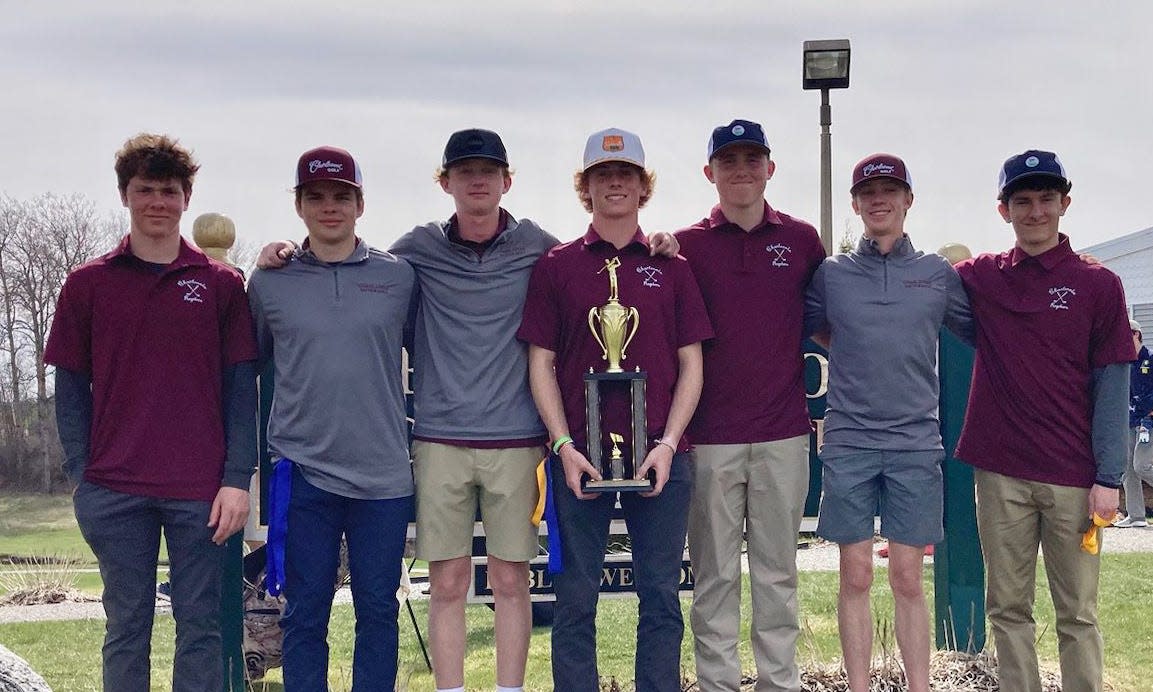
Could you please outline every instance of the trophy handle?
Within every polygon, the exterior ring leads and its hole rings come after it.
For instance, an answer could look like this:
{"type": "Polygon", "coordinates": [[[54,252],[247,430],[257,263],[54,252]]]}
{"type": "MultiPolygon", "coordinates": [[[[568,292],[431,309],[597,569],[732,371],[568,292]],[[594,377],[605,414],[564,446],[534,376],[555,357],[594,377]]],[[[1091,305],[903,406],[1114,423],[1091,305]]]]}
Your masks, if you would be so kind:
{"type": "Polygon", "coordinates": [[[625,340],[621,348],[621,361],[626,358],[626,351],[637,331],[639,327],[639,312],[636,307],[630,307],[628,310],[628,314],[631,319],[632,328],[628,336],[625,340]]]}
{"type": "Polygon", "coordinates": [[[596,320],[598,316],[598,307],[592,307],[588,314],[588,324],[593,335],[602,350],[602,360],[607,360],[607,348],[596,327],[596,320]]]}

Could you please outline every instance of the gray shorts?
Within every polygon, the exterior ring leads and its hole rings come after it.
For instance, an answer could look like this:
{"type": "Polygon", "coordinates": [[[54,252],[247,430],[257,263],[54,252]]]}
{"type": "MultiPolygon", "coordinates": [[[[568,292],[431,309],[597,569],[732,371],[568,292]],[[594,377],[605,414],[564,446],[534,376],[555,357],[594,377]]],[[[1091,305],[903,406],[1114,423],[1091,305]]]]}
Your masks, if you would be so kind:
{"type": "Polygon", "coordinates": [[[939,542],[943,537],[943,478],[941,468],[945,453],[940,450],[928,451],[871,451],[833,457],[822,457],[822,489],[817,534],[823,538],[839,544],[849,544],[871,539],[874,534],[874,516],[880,514],[880,534],[891,541],[912,546],[925,546],[939,542]]]}

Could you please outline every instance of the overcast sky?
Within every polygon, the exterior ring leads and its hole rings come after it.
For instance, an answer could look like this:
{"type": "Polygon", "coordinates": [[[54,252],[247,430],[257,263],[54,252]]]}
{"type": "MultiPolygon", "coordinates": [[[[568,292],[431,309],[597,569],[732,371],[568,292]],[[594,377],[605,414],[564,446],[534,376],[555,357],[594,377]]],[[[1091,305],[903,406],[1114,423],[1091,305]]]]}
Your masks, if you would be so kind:
{"type": "Polygon", "coordinates": [[[346,147],[357,157],[364,172],[367,206],[357,231],[372,244],[385,247],[415,224],[452,213],[451,200],[431,180],[449,133],[469,126],[496,129],[505,139],[516,174],[504,206],[568,240],[583,232],[589,220],[570,187],[588,133],[613,125],[638,132],[658,177],[656,195],[640,219],[646,230],[673,230],[702,218],[716,200],[701,171],[710,129],[737,116],[763,122],[778,166],[766,194],[774,207],[817,223],[819,210],[819,94],[800,89],[801,49],[805,39],[848,38],[852,41],[852,87],[832,93],[834,237],[861,226],[849,207],[848,179],[853,163],[869,153],[886,150],[904,157],[912,173],[916,198],[906,229],[922,250],[962,241],[978,252],[1005,249],[1013,235],[995,212],[995,183],[1000,162],[1027,147],[1057,150],[1073,179],[1073,204],[1062,225],[1079,248],[1153,226],[1153,80],[1148,50],[1153,14],[1152,2],[857,1],[515,0],[333,3],[276,1],[106,2],[0,0],[0,151],[3,155],[0,191],[23,199],[44,192],[83,193],[105,210],[120,207],[111,161],[126,137],[143,130],[171,133],[193,148],[202,165],[184,226],[208,210],[232,216],[242,237],[252,242],[304,235],[288,190],[298,154],[321,143],[346,147]]]}

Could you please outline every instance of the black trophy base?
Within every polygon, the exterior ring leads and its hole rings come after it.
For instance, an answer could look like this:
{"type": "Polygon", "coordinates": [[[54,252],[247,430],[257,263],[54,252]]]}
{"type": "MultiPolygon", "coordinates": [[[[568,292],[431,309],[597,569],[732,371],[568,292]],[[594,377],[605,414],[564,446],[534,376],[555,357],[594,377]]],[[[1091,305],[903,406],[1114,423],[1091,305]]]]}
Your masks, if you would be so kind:
{"type": "Polygon", "coordinates": [[[597,481],[586,481],[584,485],[585,492],[645,492],[652,489],[652,484],[650,480],[646,478],[642,479],[633,479],[613,479],[597,481]]]}

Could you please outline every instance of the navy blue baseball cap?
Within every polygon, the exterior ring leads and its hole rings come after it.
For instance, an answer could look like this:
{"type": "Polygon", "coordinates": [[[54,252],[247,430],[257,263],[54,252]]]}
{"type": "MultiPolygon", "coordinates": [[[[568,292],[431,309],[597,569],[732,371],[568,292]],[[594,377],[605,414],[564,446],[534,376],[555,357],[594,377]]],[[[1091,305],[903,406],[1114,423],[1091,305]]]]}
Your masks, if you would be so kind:
{"type": "Polygon", "coordinates": [[[1001,168],[998,181],[998,199],[1004,199],[1006,191],[1016,187],[1021,181],[1034,177],[1044,177],[1059,180],[1063,186],[1071,186],[1064,167],[1055,153],[1041,150],[1028,150],[1006,160],[1001,168]]]}
{"type": "Polygon", "coordinates": [[[462,160],[472,158],[481,158],[493,160],[504,166],[509,166],[506,149],[499,135],[493,131],[473,128],[459,131],[452,134],[446,145],[442,161],[442,168],[446,169],[451,165],[462,160]]]}
{"type": "Polygon", "coordinates": [[[710,160],[723,149],[729,146],[737,144],[749,144],[763,149],[766,154],[770,154],[770,148],[763,130],[760,124],[748,120],[736,119],[729,124],[716,127],[713,131],[708,145],[708,159],[710,160]]]}

